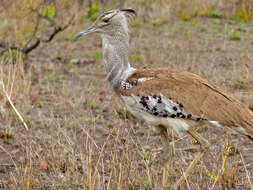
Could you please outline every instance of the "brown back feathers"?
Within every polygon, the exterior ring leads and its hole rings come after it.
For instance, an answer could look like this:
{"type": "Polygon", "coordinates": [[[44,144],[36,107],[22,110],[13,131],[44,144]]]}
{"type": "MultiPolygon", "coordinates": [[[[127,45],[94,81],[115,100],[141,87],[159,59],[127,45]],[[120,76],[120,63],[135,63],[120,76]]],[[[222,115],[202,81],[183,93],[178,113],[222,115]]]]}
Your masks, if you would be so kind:
{"type": "Polygon", "coordinates": [[[120,92],[122,96],[129,96],[133,94],[137,96],[142,96],[159,95],[160,93],[164,96],[183,105],[184,109],[196,115],[207,118],[208,120],[217,121],[222,125],[230,127],[243,127],[253,139],[253,113],[244,105],[215,86],[209,83],[205,80],[194,74],[184,71],[172,70],[165,68],[160,69],[137,69],[126,81],[135,85],[130,88],[125,88],[121,87],[120,92]]]}

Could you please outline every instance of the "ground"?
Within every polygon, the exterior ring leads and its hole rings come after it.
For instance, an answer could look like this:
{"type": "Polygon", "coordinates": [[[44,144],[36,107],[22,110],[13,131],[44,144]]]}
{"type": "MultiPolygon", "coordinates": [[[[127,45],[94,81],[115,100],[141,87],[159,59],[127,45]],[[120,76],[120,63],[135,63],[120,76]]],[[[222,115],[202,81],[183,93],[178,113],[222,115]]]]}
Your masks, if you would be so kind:
{"type": "MultiPolygon", "coordinates": [[[[77,41],[72,40],[74,35],[88,25],[69,28],[58,36],[52,43],[42,45],[37,49],[24,61],[18,61],[16,65],[4,64],[2,68],[5,83],[9,93],[13,83],[12,100],[28,125],[27,131],[12,109],[5,96],[0,94],[0,189],[125,189],[133,190],[142,189],[169,189],[172,185],[181,175],[196,153],[183,150],[197,143],[187,136],[180,138],[172,132],[174,154],[171,166],[166,166],[162,157],[161,142],[158,134],[144,123],[137,120],[125,108],[106,81],[106,75],[103,69],[101,51],[101,42],[98,35],[89,35],[77,41]],[[85,57],[96,60],[91,64],[74,64],[70,58],[85,57]]],[[[246,105],[253,104],[253,22],[240,22],[228,19],[203,17],[194,17],[186,21],[179,19],[160,17],[145,20],[140,15],[132,24],[129,58],[132,65],[137,68],[148,67],[166,67],[184,70],[195,73],[215,84],[226,91],[246,105]]],[[[253,184],[253,142],[246,137],[224,129],[206,127],[198,130],[213,144],[210,149],[180,189],[250,189],[249,179],[253,184]]]]}

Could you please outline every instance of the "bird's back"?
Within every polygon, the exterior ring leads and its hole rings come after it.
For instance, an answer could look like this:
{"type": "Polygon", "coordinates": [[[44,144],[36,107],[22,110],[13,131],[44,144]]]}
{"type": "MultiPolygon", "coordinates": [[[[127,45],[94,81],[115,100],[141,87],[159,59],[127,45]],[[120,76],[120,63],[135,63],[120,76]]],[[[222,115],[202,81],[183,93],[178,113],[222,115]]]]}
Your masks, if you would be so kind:
{"type": "Polygon", "coordinates": [[[129,96],[144,97],[157,95],[161,95],[181,106],[190,115],[194,115],[198,117],[197,120],[205,119],[211,121],[216,121],[221,125],[230,127],[237,131],[238,131],[253,138],[253,113],[244,105],[234,98],[230,96],[216,86],[211,84],[206,80],[196,75],[185,71],[173,70],[165,68],[159,69],[138,69],[124,81],[124,84],[129,84],[127,89],[123,84],[121,87],[120,92],[122,96],[129,96]]]}

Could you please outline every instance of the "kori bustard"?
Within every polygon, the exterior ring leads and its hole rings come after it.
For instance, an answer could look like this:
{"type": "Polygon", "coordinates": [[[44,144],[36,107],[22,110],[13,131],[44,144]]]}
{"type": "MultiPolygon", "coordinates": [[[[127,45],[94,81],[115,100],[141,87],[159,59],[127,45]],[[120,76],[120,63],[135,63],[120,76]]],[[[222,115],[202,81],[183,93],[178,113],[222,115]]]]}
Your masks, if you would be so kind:
{"type": "MultiPolygon", "coordinates": [[[[206,124],[215,127],[228,127],[248,137],[253,141],[253,113],[244,105],[214,85],[194,74],[185,71],[173,70],[168,68],[150,69],[136,69],[130,66],[128,59],[129,39],[129,23],[136,14],[135,10],[127,9],[121,10],[112,10],[103,14],[89,27],[85,30],[81,31],[76,37],[80,37],[83,35],[94,32],[100,34],[102,39],[103,53],[103,62],[105,69],[108,74],[108,79],[112,87],[116,93],[124,103],[129,111],[136,117],[145,121],[159,130],[165,146],[168,146],[168,140],[167,128],[172,129],[178,133],[186,132],[199,142],[200,146],[200,151],[186,170],[185,176],[187,176],[207,150],[210,145],[208,141],[195,131],[196,127],[206,124]]],[[[183,176],[175,183],[175,189],[183,182],[184,178],[183,176]]]]}

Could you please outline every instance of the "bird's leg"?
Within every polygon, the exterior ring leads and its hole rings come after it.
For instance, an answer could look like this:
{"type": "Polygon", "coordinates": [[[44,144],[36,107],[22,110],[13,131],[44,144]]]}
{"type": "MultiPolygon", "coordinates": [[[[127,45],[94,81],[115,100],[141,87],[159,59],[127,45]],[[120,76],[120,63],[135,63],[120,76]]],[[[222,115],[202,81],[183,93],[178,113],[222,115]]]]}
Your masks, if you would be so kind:
{"type": "Polygon", "coordinates": [[[205,153],[208,149],[210,147],[210,143],[203,137],[198,133],[193,130],[188,130],[190,131],[187,131],[193,138],[199,142],[200,146],[200,152],[196,155],[194,159],[190,164],[188,168],[186,169],[185,174],[186,175],[182,175],[179,180],[178,180],[174,186],[174,189],[178,189],[178,187],[182,184],[186,177],[190,174],[192,170],[195,166],[197,163],[205,153]]]}
{"type": "Polygon", "coordinates": [[[164,148],[167,148],[170,142],[168,137],[167,128],[161,125],[157,126],[158,129],[161,137],[161,138],[164,148]]]}
{"type": "Polygon", "coordinates": [[[157,127],[157,128],[159,131],[161,138],[161,140],[163,144],[163,152],[167,155],[165,156],[166,162],[167,163],[169,164],[170,162],[170,160],[173,154],[172,147],[170,145],[170,140],[169,140],[167,128],[161,125],[160,125],[158,126],[157,127]]]}

